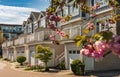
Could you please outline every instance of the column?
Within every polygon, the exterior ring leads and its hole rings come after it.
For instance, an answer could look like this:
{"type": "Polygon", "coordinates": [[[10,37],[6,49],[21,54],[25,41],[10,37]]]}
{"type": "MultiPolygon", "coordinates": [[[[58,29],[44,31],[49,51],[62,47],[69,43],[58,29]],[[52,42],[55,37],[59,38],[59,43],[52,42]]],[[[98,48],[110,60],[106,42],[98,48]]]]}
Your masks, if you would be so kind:
{"type": "Polygon", "coordinates": [[[16,47],[14,45],[13,49],[14,49],[13,53],[14,51],[14,59],[16,62],[17,54],[16,47]]]}
{"type": "Polygon", "coordinates": [[[29,62],[30,58],[29,57],[30,53],[29,50],[29,46],[27,45],[25,45],[25,50],[26,62],[30,63],[29,62]]]}

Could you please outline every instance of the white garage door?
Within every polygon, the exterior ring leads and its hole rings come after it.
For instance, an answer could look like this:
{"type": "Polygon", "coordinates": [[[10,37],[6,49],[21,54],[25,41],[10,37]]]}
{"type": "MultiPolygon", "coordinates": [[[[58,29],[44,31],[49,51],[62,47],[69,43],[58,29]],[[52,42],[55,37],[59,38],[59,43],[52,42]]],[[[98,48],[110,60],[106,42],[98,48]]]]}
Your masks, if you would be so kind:
{"type": "Polygon", "coordinates": [[[80,50],[69,50],[68,53],[68,65],[70,70],[71,68],[70,64],[71,64],[73,60],[78,59],[80,59],[80,50]]]}

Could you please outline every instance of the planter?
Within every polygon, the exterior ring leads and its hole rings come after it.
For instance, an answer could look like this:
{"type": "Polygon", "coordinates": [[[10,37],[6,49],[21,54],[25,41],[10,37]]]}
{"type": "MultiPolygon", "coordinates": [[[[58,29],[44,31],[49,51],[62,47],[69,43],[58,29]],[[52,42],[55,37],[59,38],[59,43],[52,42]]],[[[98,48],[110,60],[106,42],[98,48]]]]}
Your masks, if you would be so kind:
{"type": "Polygon", "coordinates": [[[85,73],[85,65],[79,65],[71,64],[71,68],[72,72],[76,75],[84,75],[85,73]]]}

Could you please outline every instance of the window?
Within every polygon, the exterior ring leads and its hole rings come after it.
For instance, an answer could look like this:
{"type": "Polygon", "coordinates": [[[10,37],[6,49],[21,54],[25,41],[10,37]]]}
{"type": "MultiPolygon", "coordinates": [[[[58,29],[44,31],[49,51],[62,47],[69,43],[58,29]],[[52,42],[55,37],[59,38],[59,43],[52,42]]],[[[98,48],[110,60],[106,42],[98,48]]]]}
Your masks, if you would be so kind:
{"type": "Polygon", "coordinates": [[[24,53],[24,51],[21,51],[21,53],[24,53]]]}
{"type": "Polygon", "coordinates": [[[35,23],[34,26],[34,30],[38,28],[38,23],[35,23]]]}
{"type": "Polygon", "coordinates": [[[104,7],[104,6],[108,5],[108,0],[94,0],[94,5],[99,2],[101,3],[100,7],[104,7]]]}
{"type": "Polygon", "coordinates": [[[73,50],[73,54],[76,54],[76,50],[73,50]]]}
{"type": "Polygon", "coordinates": [[[94,6],[94,0],[91,0],[91,5],[94,6]]]}
{"type": "Polygon", "coordinates": [[[98,32],[106,30],[108,26],[110,27],[111,26],[108,22],[107,26],[105,26],[106,20],[106,19],[110,17],[111,16],[104,16],[106,17],[101,17],[101,19],[97,19],[97,21],[96,26],[97,24],[96,28],[96,32],[98,32]],[[99,21],[102,20],[102,23],[98,23],[98,21],[99,21]]]}
{"type": "Polygon", "coordinates": [[[32,31],[32,23],[28,24],[28,33],[31,33],[32,31]]]}
{"type": "Polygon", "coordinates": [[[41,17],[41,25],[39,26],[44,27],[47,25],[45,23],[46,21],[44,16],[42,19],[41,17]]]}
{"type": "Polygon", "coordinates": [[[72,51],[70,49],[69,54],[72,54],[72,51]]]}
{"type": "Polygon", "coordinates": [[[63,16],[67,16],[68,14],[68,7],[63,7],[63,16]]]}
{"type": "Polygon", "coordinates": [[[77,50],[77,54],[80,54],[80,50],[77,50]]]}
{"type": "Polygon", "coordinates": [[[84,17],[86,16],[86,13],[82,12],[80,13],[82,13],[81,16],[84,17]]]}
{"type": "Polygon", "coordinates": [[[70,7],[69,11],[70,9],[70,15],[75,16],[79,15],[79,8],[78,8],[71,6],[70,7]]]}

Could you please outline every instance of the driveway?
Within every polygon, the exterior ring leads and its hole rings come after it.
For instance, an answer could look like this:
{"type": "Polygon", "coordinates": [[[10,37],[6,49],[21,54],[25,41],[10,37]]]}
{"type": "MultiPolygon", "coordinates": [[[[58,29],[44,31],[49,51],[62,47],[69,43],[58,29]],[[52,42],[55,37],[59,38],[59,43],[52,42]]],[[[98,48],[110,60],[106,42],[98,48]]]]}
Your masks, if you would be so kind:
{"type": "MultiPolygon", "coordinates": [[[[16,70],[12,68],[10,67],[12,67],[10,63],[6,62],[0,61],[0,77],[77,77],[79,76],[74,76],[70,71],[66,72],[61,73],[63,72],[57,73],[53,72],[49,73],[44,72],[46,73],[40,72],[34,72],[26,71],[16,70]],[[65,74],[68,73],[68,75],[65,74]]],[[[81,77],[83,77],[82,75],[81,77]]],[[[88,77],[87,75],[86,77],[88,77]]],[[[89,75],[89,77],[90,77],[90,76],[89,75]]]]}
{"type": "Polygon", "coordinates": [[[117,73],[117,75],[115,71],[106,73],[105,72],[103,73],[104,72],[100,73],[95,73],[93,74],[95,75],[91,75],[94,73],[89,74],[88,75],[90,76],[74,76],[72,72],[70,71],[68,71],[64,70],[66,71],[56,72],[48,72],[50,73],[46,72],[36,72],[26,71],[18,70],[11,68],[13,66],[8,62],[6,62],[0,61],[0,77],[120,77],[120,72],[117,73]]]}

